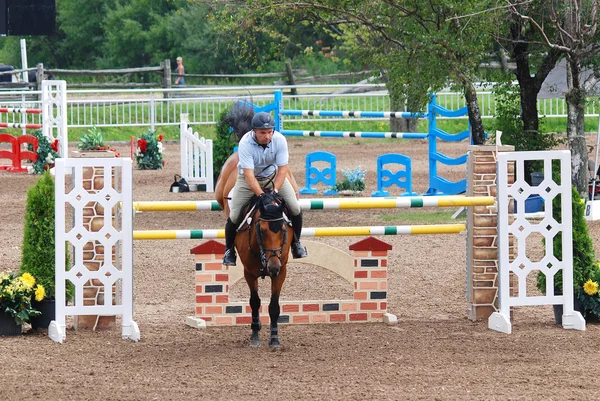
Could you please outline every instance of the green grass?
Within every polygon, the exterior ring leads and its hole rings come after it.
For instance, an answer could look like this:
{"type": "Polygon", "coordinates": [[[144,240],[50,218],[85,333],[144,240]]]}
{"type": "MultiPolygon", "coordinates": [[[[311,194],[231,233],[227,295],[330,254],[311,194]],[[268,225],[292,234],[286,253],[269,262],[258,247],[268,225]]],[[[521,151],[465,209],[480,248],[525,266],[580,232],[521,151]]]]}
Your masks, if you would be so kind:
{"type": "Polygon", "coordinates": [[[394,223],[394,225],[413,224],[437,224],[460,223],[464,222],[464,217],[459,217],[459,219],[451,219],[456,210],[438,210],[429,212],[424,210],[409,210],[393,214],[379,215],[379,218],[385,222],[390,223],[394,223]]]}

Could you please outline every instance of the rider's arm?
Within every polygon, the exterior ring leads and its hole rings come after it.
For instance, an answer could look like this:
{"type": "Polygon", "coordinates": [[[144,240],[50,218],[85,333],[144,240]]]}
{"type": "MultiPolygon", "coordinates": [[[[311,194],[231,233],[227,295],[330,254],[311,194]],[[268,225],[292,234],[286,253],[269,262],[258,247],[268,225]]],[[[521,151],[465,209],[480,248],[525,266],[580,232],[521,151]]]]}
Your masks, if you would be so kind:
{"type": "Polygon", "coordinates": [[[274,189],[278,190],[283,186],[285,179],[288,176],[289,168],[287,164],[286,165],[278,166],[277,174],[275,178],[273,183],[274,189]]]}
{"type": "Polygon", "coordinates": [[[264,192],[261,187],[257,179],[255,178],[254,173],[254,169],[252,168],[244,168],[243,171],[244,176],[247,183],[250,188],[256,195],[260,195],[264,192]]]}

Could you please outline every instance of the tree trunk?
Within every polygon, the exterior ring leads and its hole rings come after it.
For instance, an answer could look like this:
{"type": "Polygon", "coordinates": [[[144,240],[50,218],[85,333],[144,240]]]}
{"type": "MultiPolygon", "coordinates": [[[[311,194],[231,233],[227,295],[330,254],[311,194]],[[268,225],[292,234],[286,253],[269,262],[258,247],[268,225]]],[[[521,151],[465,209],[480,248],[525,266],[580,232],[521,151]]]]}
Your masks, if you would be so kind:
{"type": "MultiPolygon", "coordinates": [[[[418,120],[416,119],[394,118],[390,118],[390,132],[417,132],[417,128],[418,120]]],[[[416,109],[408,110],[406,100],[404,96],[398,96],[390,91],[390,111],[404,111],[415,112],[420,111],[416,109]]]]}
{"type": "Polygon", "coordinates": [[[485,134],[478,103],[478,99],[476,91],[471,82],[467,81],[463,81],[465,98],[468,110],[469,121],[471,125],[471,135],[473,144],[478,145],[484,144],[485,140],[485,134]]]}
{"type": "Polygon", "coordinates": [[[587,199],[588,194],[587,169],[588,160],[586,142],[584,128],[584,115],[585,93],[581,86],[580,76],[581,70],[581,63],[579,57],[575,57],[571,54],[567,59],[567,77],[568,91],[566,95],[567,111],[567,135],[569,147],[571,153],[572,179],[572,183],[583,198],[587,199]]]}
{"type": "MultiPolygon", "coordinates": [[[[539,131],[539,117],[537,107],[537,96],[543,83],[556,64],[561,55],[558,51],[550,50],[546,55],[537,70],[535,75],[532,75],[529,60],[529,44],[522,36],[522,26],[520,22],[514,22],[511,26],[511,33],[513,41],[512,54],[516,64],[516,68],[515,75],[519,84],[521,111],[521,115],[523,126],[523,135],[532,136],[538,138],[542,135],[539,131]]],[[[527,183],[531,184],[531,174],[533,171],[532,161],[525,161],[524,166],[524,176],[527,183]]],[[[531,149],[515,149],[518,150],[542,150],[542,147],[531,149]]],[[[529,143],[539,142],[535,140],[529,143]]]]}

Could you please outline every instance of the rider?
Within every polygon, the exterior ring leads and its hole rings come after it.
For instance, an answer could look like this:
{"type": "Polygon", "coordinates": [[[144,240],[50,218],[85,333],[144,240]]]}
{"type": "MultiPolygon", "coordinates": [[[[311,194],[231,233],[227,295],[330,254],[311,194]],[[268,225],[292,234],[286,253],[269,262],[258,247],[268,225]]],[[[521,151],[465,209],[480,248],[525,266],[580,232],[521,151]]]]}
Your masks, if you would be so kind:
{"type": "Polygon", "coordinates": [[[289,156],[286,138],[279,132],[274,130],[274,119],[268,112],[258,112],[252,119],[252,130],[246,133],[239,142],[238,151],[239,158],[237,179],[233,191],[232,200],[230,206],[230,214],[225,227],[226,249],[223,259],[223,265],[236,266],[236,254],[234,246],[237,226],[242,222],[241,208],[255,195],[260,196],[264,193],[263,188],[271,189],[282,197],[286,203],[291,214],[291,221],[294,232],[294,240],[291,245],[292,254],[294,258],[303,258],[308,256],[305,248],[300,242],[300,236],[302,228],[302,212],[293,187],[286,177],[289,170],[288,162],[289,156]]]}

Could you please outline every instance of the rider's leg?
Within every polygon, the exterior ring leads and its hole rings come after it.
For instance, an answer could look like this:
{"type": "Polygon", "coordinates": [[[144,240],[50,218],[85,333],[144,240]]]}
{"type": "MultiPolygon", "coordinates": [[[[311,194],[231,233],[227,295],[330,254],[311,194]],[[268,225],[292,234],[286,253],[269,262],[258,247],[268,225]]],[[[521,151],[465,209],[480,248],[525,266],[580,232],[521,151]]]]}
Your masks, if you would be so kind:
{"type": "Polygon", "coordinates": [[[230,204],[230,213],[225,228],[226,250],[223,259],[223,264],[226,265],[235,266],[236,264],[235,240],[237,227],[241,222],[241,208],[251,199],[254,194],[247,184],[243,175],[238,175],[235,186],[234,187],[230,204]]]}
{"type": "Polygon", "coordinates": [[[306,249],[300,242],[300,238],[302,227],[302,212],[300,206],[293,188],[287,178],[278,193],[283,197],[292,216],[290,216],[292,225],[294,230],[294,240],[291,246],[293,258],[302,258],[308,256],[306,249]]]}
{"type": "Polygon", "coordinates": [[[234,244],[235,246],[235,241],[236,231],[237,225],[232,222],[230,218],[228,218],[225,227],[225,233],[226,249],[223,258],[223,265],[236,266],[236,254],[234,244]]]}
{"type": "Polygon", "coordinates": [[[306,248],[301,244],[300,239],[302,228],[302,211],[297,215],[291,217],[292,226],[294,231],[294,240],[291,245],[292,254],[294,258],[303,258],[308,256],[306,248]]]}

